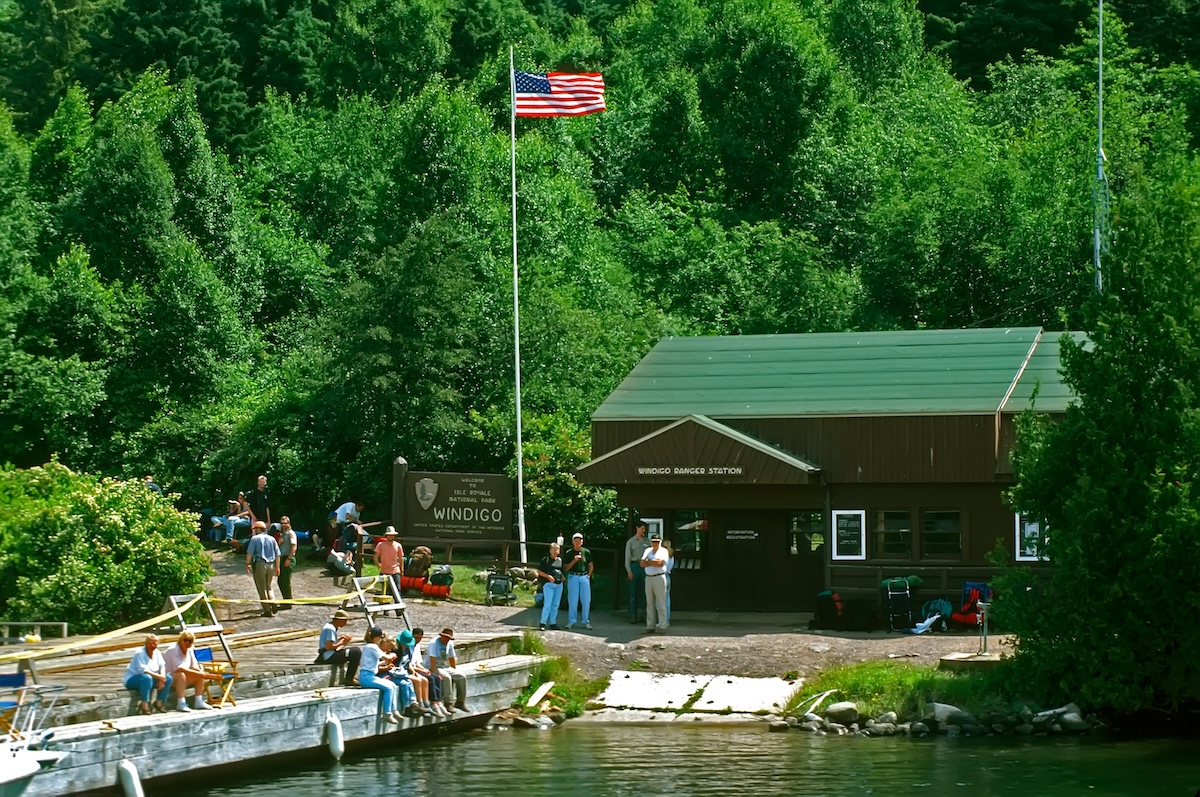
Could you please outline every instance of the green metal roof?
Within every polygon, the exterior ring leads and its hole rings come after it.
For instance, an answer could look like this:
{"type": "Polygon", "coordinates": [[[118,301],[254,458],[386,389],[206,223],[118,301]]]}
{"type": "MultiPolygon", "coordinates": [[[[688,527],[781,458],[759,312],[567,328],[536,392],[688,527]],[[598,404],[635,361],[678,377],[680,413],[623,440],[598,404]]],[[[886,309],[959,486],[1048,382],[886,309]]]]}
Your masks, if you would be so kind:
{"type": "Polygon", "coordinates": [[[1028,364],[1035,361],[1041,385],[1037,408],[1051,411],[1068,397],[1057,376],[1057,332],[1043,335],[1040,327],[1021,328],[665,338],[655,346],[592,415],[592,420],[672,420],[691,414],[722,418],[944,414],[992,414],[1002,409],[1018,411],[1026,406],[1033,382],[1020,379],[1028,364]]]}
{"type": "Polygon", "coordinates": [[[1077,343],[1082,342],[1091,347],[1085,332],[1044,332],[1041,339],[1004,408],[1005,412],[1018,412],[1031,408],[1030,400],[1036,386],[1038,393],[1035,407],[1038,411],[1057,413],[1065,412],[1067,405],[1075,398],[1060,376],[1060,342],[1064,335],[1077,343]]]}

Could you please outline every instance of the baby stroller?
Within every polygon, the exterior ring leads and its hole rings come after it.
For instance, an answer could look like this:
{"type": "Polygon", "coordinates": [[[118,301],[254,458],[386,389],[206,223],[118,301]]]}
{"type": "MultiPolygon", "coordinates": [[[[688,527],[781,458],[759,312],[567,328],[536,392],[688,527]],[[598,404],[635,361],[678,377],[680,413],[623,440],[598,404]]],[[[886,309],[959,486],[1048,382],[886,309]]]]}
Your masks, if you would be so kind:
{"type": "Polygon", "coordinates": [[[513,591],[513,579],[505,573],[488,572],[485,590],[485,605],[491,606],[501,604],[514,605],[517,597],[513,591]]]}

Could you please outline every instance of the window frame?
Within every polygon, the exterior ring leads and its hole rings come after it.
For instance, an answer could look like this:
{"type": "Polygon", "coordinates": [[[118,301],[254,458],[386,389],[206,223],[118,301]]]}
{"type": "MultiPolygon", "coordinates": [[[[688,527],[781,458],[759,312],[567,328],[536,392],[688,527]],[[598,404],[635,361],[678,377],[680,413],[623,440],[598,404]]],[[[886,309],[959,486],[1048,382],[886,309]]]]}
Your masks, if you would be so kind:
{"type": "MultiPolygon", "coordinates": [[[[964,511],[960,508],[921,508],[919,512],[920,530],[920,548],[919,557],[921,561],[962,561],[964,557],[964,511]],[[928,515],[939,513],[953,513],[957,515],[958,551],[953,554],[940,553],[932,554],[927,553],[927,540],[929,533],[926,528],[926,519],[928,515]]],[[[932,532],[936,534],[941,532],[932,532]]]]}
{"type": "MultiPolygon", "coordinates": [[[[891,553],[884,551],[882,546],[877,541],[872,547],[872,558],[902,561],[911,561],[915,554],[915,543],[918,539],[914,529],[913,518],[913,508],[906,509],[896,508],[873,510],[876,520],[882,520],[885,514],[905,514],[907,522],[907,551],[900,553],[891,553]]],[[[871,541],[879,540],[887,530],[873,526],[871,532],[871,541]]]]}
{"type": "Polygon", "coordinates": [[[804,540],[806,548],[803,554],[812,554],[815,550],[813,539],[815,535],[820,535],[821,539],[820,546],[826,545],[827,537],[824,520],[824,512],[820,510],[806,509],[789,510],[789,522],[785,539],[789,557],[794,557],[802,555],[802,547],[799,543],[804,540]],[[809,516],[809,522],[799,527],[796,520],[802,516],[809,516]]]}
{"type": "Polygon", "coordinates": [[[1039,549],[1036,555],[1023,554],[1025,538],[1024,529],[1031,524],[1027,513],[1015,512],[1014,517],[1014,562],[1048,562],[1050,558],[1045,552],[1045,547],[1049,537],[1049,529],[1044,521],[1037,521],[1031,525],[1038,525],[1039,549]]]}

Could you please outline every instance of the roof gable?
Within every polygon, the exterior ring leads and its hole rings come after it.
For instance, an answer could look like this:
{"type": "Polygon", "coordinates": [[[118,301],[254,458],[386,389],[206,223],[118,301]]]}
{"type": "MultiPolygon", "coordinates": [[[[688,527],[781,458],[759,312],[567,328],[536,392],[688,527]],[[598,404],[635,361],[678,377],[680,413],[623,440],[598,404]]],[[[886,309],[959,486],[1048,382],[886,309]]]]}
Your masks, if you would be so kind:
{"type": "Polygon", "coordinates": [[[653,483],[772,484],[806,484],[817,481],[819,467],[743,433],[703,416],[690,415],[605,454],[577,468],[576,473],[582,482],[594,484],[653,483]]]}

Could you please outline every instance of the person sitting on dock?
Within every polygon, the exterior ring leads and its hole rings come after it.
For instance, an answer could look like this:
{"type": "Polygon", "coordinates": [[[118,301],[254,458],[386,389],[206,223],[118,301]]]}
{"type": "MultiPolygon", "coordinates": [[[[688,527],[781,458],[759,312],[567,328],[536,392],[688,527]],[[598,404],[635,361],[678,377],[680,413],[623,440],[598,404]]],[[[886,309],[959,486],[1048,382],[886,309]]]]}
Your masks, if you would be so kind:
{"type": "Polygon", "coordinates": [[[380,676],[378,671],[382,668],[389,668],[393,658],[392,654],[385,653],[380,644],[384,637],[384,633],[381,628],[373,627],[368,632],[366,636],[367,643],[363,649],[358,674],[358,681],[361,686],[379,690],[383,693],[382,704],[382,716],[384,721],[391,724],[397,724],[401,715],[396,709],[398,687],[396,683],[380,676]]]}
{"type": "Polygon", "coordinates": [[[208,680],[220,680],[223,676],[218,672],[208,672],[198,662],[193,649],[195,638],[193,632],[185,631],[179,635],[176,643],[166,651],[164,656],[165,668],[171,676],[177,699],[176,710],[183,712],[191,711],[186,701],[186,689],[190,684],[194,690],[193,703],[196,709],[213,709],[204,698],[208,680]]]}
{"type": "Polygon", "coordinates": [[[452,628],[447,627],[442,629],[438,638],[427,647],[425,665],[433,675],[440,678],[444,705],[452,714],[455,709],[467,712],[471,711],[466,704],[467,689],[465,676],[456,669],[456,656],[453,643],[454,633],[452,628]]]}
{"type": "Polygon", "coordinates": [[[137,692],[139,697],[138,709],[140,714],[147,715],[152,713],[150,701],[153,691],[158,690],[153,705],[153,709],[162,712],[166,710],[165,701],[169,696],[172,686],[172,675],[167,669],[162,653],[158,651],[159,640],[155,634],[145,636],[144,647],[137,652],[127,667],[124,679],[124,687],[137,692]]]}
{"type": "Polygon", "coordinates": [[[336,665],[347,664],[342,686],[350,686],[358,669],[363,650],[356,646],[349,646],[353,636],[341,632],[351,618],[345,610],[338,609],[327,624],[322,628],[319,638],[319,653],[313,664],[336,665]]]}
{"type": "Polygon", "coordinates": [[[421,644],[425,634],[421,627],[414,627],[412,631],[413,641],[411,648],[412,653],[411,668],[414,677],[424,679],[428,687],[429,707],[436,716],[449,717],[450,713],[442,702],[442,682],[439,677],[435,677],[428,668],[424,666],[425,655],[421,644]]]}
{"type": "MultiPolygon", "coordinates": [[[[429,673],[420,663],[421,657],[416,632],[421,630],[409,631],[405,629],[396,639],[398,656],[397,663],[407,668],[409,680],[413,687],[417,703],[426,714],[442,717],[450,716],[440,704],[440,699],[435,702],[432,698],[433,692],[429,673]]],[[[437,696],[440,698],[440,688],[437,696]]],[[[440,687],[440,679],[437,679],[440,687]]]]}
{"type": "Polygon", "coordinates": [[[405,629],[395,639],[385,637],[381,645],[385,653],[392,654],[394,658],[384,676],[397,685],[399,699],[398,703],[401,713],[413,718],[433,715],[432,710],[425,708],[419,700],[415,684],[412,678],[410,667],[411,663],[411,644],[413,640],[411,632],[405,629]]]}

